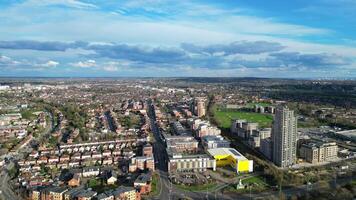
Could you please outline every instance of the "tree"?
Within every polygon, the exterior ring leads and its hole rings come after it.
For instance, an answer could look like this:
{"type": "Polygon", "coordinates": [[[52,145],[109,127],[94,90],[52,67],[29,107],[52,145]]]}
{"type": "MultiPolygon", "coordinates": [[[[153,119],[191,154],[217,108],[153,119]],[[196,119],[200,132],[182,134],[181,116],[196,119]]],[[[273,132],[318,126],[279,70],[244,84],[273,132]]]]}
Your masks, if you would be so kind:
{"type": "Polygon", "coordinates": [[[18,176],[19,172],[19,171],[18,167],[14,164],[13,165],[9,170],[8,168],[8,173],[11,179],[16,178],[18,176]]]}

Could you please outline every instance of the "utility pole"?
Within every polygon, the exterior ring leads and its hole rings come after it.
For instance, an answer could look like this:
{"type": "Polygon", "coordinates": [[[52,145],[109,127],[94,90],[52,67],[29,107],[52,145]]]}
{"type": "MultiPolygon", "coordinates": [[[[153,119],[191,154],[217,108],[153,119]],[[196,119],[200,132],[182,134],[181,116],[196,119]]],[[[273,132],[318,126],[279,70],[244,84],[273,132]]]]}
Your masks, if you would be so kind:
{"type": "Polygon", "coordinates": [[[172,187],[172,183],[170,180],[169,182],[169,200],[171,200],[172,187]]]}
{"type": "Polygon", "coordinates": [[[279,197],[281,200],[282,194],[282,187],[283,177],[283,173],[280,180],[279,191],[279,197]]]}
{"type": "Polygon", "coordinates": [[[209,199],[208,196],[208,189],[207,187],[206,194],[206,199],[208,200],[209,199]]]}
{"type": "Polygon", "coordinates": [[[249,184],[249,191],[250,199],[252,200],[252,196],[251,189],[252,184],[249,184]]]}
{"type": "Polygon", "coordinates": [[[334,178],[334,186],[336,189],[337,176],[337,171],[335,171],[334,178]]]}

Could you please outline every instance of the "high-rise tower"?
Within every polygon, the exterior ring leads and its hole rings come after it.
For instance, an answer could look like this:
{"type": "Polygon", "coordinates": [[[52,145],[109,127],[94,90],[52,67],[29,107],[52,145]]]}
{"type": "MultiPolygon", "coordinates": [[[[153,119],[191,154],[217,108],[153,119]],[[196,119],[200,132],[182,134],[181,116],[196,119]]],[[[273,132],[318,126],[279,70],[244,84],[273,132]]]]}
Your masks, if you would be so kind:
{"type": "Polygon", "coordinates": [[[274,119],[272,131],[273,149],[273,161],[277,166],[284,167],[288,167],[294,165],[296,162],[297,135],[297,119],[294,114],[294,110],[289,110],[288,108],[283,106],[279,106],[276,111],[275,117],[274,119]]]}

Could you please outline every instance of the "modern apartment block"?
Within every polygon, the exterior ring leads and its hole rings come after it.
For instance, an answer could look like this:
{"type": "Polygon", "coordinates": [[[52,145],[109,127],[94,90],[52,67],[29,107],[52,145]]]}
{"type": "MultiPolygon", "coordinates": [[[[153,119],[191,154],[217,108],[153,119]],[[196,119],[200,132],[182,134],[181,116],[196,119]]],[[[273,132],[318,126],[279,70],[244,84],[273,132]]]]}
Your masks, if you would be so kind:
{"type": "Polygon", "coordinates": [[[201,117],[205,116],[206,114],[206,107],[205,103],[206,99],[202,98],[195,98],[192,105],[192,109],[191,109],[194,113],[196,116],[201,117]]]}
{"type": "Polygon", "coordinates": [[[201,141],[204,148],[205,149],[222,148],[226,148],[230,147],[230,141],[227,140],[222,137],[223,136],[217,135],[219,136],[206,136],[202,137],[201,141]]]}
{"type": "Polygon", "coordinates": [[[168,172],[170,173],[183,172],[202,172],[207,170],[208,169],[216,170],[216,160],[207,155],[202,154],[186,155],[180,155],[182,154],[178,155],[170,156],[168,163],[168,172]]]}
{"type": "Polygon", "coordinates": [[[300,153],[300,157],[313,164],[330,161],[337,159],[338,147],[336,143],[337,142],[325,142],[327,143],[321,142],[309,142],[311,143],[306,143],[301,145],[299,152],[300,153]]]}
{"type": "Polygon", "coordinates": [[[294,114],[294,110],[289,110],[289,108],[283,106],[279,106],[276,110],[275,116],[272,129],[273,153],[273,161],[277,166],[284,167],[288,167],[294,165],[296,162],[297,137],[297,119],[294,114]]]}
{"type": "Polygon", "coordinates": [[[231,132],[236,134],[240,137],[246,139],[253,135],[254,132],[258,130],[258,123],[254,123],[248,122],[245,120],[244,120],[238,119],[240,120],[235,120],[232,122],[231,131],[231,132]]]}
{"type": "Polygon", "coordinates": [[[167,147],[167,152],[178,153],[184,153],[182,152],[189,153],[193,153],[197,151],[198,149],[198,141],[191,136],[170,136],[166,135],[165,138],[166,143],[167,147]]]}
{"type": "Polygon", "coordinates": [[[264,138],[266,139],[261,139],[260,142],[260,152],[270,160],[272,159],[273,149],[273,143],[271,139],[272,138],[264,138]]]}

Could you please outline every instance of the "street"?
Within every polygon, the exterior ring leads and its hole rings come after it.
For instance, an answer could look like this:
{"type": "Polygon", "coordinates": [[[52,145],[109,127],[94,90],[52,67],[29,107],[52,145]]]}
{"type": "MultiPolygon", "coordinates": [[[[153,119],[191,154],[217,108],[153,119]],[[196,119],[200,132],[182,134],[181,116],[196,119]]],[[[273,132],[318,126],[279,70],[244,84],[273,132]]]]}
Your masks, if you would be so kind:
{"type": "MultiPolygon", "coordinates": [[[[0,187],[0,199],[7,200],[21,200],[22,198],[14,193],[14,192],[9,184],[10,178],[7,173],[5,169],[7,168],[4,166],[1,172],[0,177],[1,182],[0,187]]],[[[24,153],[33,151],[31,150],[33,149],[27,146],[34,138],[31,138],[31,139],[17,149],[13,152],[6,155],[7,156],[11,156],[16,159],[22,158],[24,154],[24,153]]],[[[50,133],[53,128],[53,117],[51,113],[46,113],[50,116],[51,120],[49,121],[51,121],[50,125],[46,127],[46,128],[43,132],[39,137],[40,138],[47,137],[50,133]]]]}

